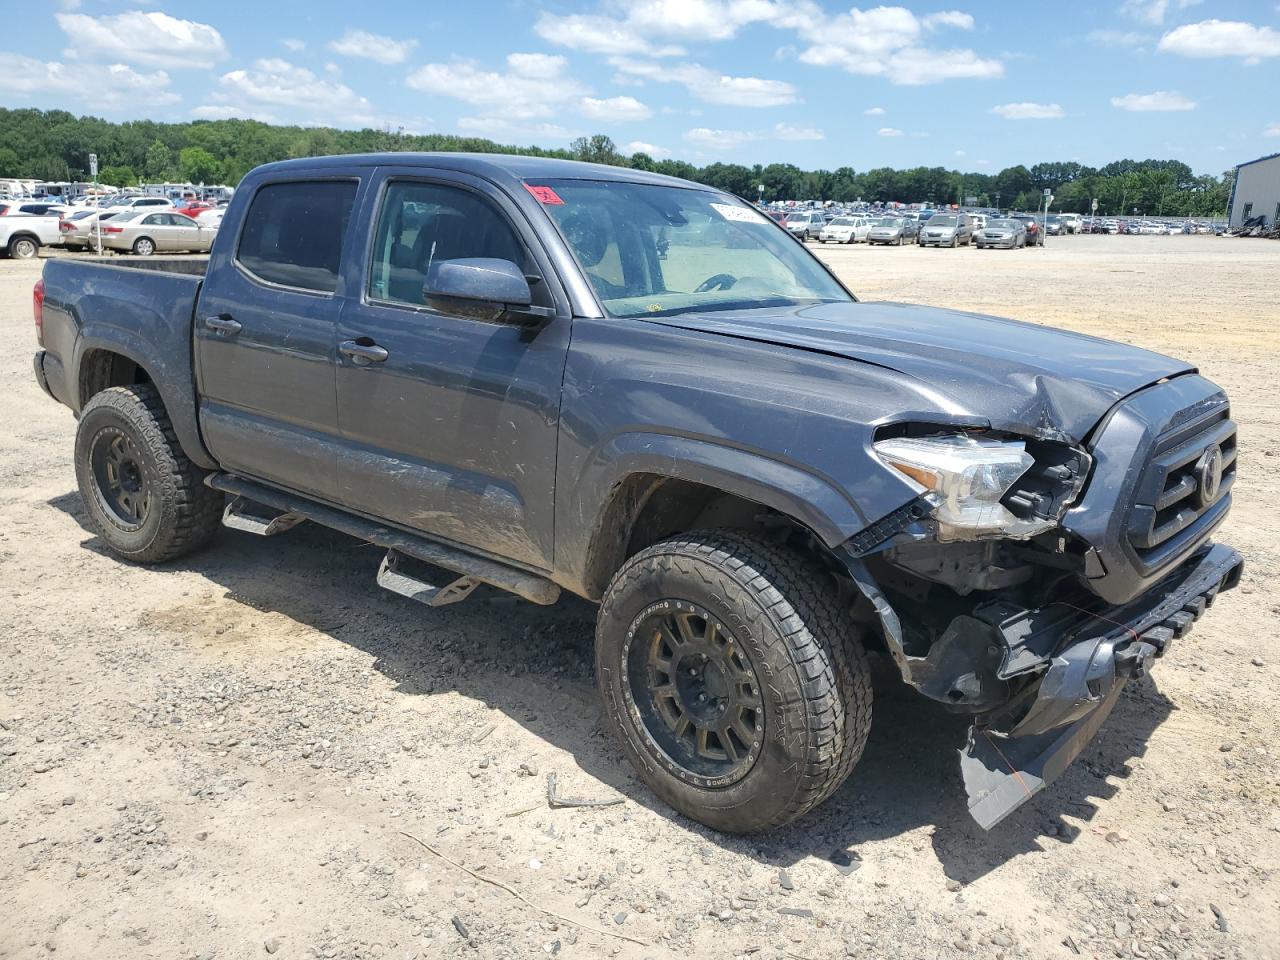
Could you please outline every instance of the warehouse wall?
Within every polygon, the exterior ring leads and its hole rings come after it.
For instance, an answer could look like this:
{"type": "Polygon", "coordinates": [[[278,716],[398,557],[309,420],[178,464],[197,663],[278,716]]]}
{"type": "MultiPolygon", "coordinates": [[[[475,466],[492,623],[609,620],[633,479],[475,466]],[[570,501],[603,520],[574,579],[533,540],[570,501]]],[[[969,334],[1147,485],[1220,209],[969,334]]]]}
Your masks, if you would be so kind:
{"type": "Polygon", "coordinates": [[[1280,203],[1280,155],[1268,159],[1244,165],[1238,168],[1230,216],[1230,227],[1238,227],[1247,217],[1265,216],[1267,226],[1274,226],[1277,221],[1277,207],[1280,203]],[[1252,205],[1247,214],[1245,209],[1252,205]]]}

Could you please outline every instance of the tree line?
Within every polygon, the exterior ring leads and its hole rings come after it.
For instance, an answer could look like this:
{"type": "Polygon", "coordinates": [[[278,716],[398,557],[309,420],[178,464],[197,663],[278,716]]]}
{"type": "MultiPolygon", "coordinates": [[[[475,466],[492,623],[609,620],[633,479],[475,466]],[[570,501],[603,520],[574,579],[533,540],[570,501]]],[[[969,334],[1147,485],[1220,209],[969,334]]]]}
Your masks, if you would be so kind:
{"type": "Polygon", "coordinates": [[[937,167],[807,170],[791,164],[747,165],[717,162],[700,167],[682,160],[658,159],[644,153],[623,154],[605,135],[578,138],[566,149],[509,146],[486,139],[438,134],[413,135],[393,130],[282,126],[241,119],[164,123],[146,120],[114,123],[61,110],[0,109],[0,176],[58,180],[88,180],[88,153],[99,155],[99,181],[116,186],[168,181],[235,185],[251,168],[266,162],[305,156],[388,151],[454,151],[527,154],[585,160],[658,172],[711,185],[751,200],[779,200],[954,203],[1018,209],[1036,209],[1046,188],[1054,191],[1054,210],[1088,213],[1094,198],[1105,215],[1209,216],[1225,214],[1233,176],[1230,170],[1219,176],[1196,175],[1186,163],[1174,160],[1119,160],[1098,169],[1071,162],[1016,165],[991,174],[963,172],[937,167]]]}

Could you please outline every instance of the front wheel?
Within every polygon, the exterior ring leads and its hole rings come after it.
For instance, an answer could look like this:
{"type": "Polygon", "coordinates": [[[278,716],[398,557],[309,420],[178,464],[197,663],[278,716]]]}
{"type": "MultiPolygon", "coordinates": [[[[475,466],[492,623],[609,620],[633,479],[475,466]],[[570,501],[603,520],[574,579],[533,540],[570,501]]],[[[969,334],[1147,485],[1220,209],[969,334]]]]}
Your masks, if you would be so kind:
{"type": "Polygon", "coordinates": [[[136,240],[132,248],[134,254],[141,256],[151,256],[155,251],[155,246],[153,241],[145,236],[136,240]]]}
{"type": "Polygon", "coordinates": [[[153,563],[173,559],[201,547],[212,537],[220,522],[224,495],[203,485],[204,472],[190,462],[179,445],[157,390],[148,384],[106,389],[91,398],[82,411],[76,433],[74,458],[78,485],[91,524],[114,553],[134,562],[153,563]]]}
{"type": "Polygon", "coordinates": [[[628,560],[609,586],[601,604],[596,635],[596,670],[606,718],[642,779],[661,799],[688,816],[717,830],[748,833],[780,826],[812,810],[841,784],[861,755],[871,724],[870,674],[857,631],[826,570],[798,554],[744,533],[714,531],[683,535],[652,546],[628,560]]]}

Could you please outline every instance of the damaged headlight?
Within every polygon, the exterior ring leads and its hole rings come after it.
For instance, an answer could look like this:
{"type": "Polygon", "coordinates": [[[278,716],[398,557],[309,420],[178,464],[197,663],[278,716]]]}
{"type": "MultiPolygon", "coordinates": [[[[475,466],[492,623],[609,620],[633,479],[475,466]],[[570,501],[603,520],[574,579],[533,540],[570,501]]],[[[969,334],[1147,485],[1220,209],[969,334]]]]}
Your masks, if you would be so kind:
{"type": "Polygon", "coordinates": [[[922,487],[922,495],[935,506],[939,540],[947,541],[1004,538],[1026,539],[1056,526],[1056,520],[1037,517],[1019,518],[1000,502],[1013,485],[1035,462],[1022,441],[1005,441],[962,435],[924,438],[896,438],[879,441],[873,445],[881,459],[922,487]]]}

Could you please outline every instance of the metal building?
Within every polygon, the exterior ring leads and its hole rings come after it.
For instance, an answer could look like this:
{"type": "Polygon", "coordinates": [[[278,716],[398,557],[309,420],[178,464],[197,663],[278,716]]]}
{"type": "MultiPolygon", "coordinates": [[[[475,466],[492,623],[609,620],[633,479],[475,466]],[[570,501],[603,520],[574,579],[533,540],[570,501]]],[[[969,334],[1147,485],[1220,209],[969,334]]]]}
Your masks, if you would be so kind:
{"type": "Polygon", "coordinates": [[[1266,226],[1274,226],[1280,222],[1280,153],[1275,153],[1237,166],[1229,209],[1229,226],[1234,229],[1252,217],[1264,216],[1266,226]]]}

